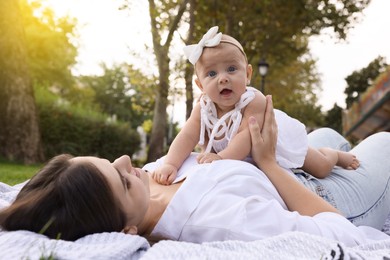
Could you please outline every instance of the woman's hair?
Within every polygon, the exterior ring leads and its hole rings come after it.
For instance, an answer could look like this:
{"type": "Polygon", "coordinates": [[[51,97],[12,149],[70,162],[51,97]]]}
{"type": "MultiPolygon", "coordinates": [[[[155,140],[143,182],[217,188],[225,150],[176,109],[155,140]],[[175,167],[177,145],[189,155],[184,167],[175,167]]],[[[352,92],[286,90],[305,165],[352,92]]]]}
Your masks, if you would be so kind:
{"type": "Polygon", "coordinates": [[[16,199],[10,206],[0,212],[0,226],[7,231],[22,230],[27,230],[43,234],[51,238],[58,238],[66,240],[75,240],[88,234],[104,232],[121,231],[125,225],[125,215],[114,196],[111,187],[102,173],[91,163],[74,163],[69,160],[73,157],[69,155],[59,155],[50,160],[21,190],[16,199]]]}

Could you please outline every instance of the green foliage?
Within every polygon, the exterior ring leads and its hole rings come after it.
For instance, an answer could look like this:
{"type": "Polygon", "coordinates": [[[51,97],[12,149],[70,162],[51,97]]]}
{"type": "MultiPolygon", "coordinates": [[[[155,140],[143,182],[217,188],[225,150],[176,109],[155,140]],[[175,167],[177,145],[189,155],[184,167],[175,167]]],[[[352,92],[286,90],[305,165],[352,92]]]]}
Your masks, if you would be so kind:
{"type": "MultiPolygon", "coordinates": [[[[49,94],[39,98],[37,98],[38,102],[41,133],[45,156],[49,158],[61,153],[69,153],[76,156],[81,155],[94,155],[112,160],[124,154],[132,155],[139,149],[140,139],[139,135],[136,131],[131,129],[129,124],[119,121],[114,122],[107,120],[107,116],[89,109],[79,106],[70,105],[61,99],[57,99],[53,102],[47,101],[54,98],[49,94]]],[[[41,93],[45,92],[41,90],[41,93]]]]}
{"type": "Polygon", "coordinates": [[[330,109],[327,113],[325,117],[325,125],[335,130],[339,133],[342,134],[342,108],[340,107],[335,103],[332,109],[330,109]]]}
{"type": "Polygon", "coordinates": [[[387,64],[385,58],[380,56],[371,62],[370,62],[367,67],[363,68],[360,70],[355,71],[350,75],[345,78],[346,82],[347,82],[347,86],[344,92],[347,94],[346,102],[347,106],[347,109],[351,107],[352,103],[359,100],[360,95],[366,91],[368,87],[372,85],[374,81],[380,74],[386,70],[387,64]]]}
{"type": "Polygon", "coordinates": [[[286,66],[279,68],[278,74],[272,73],[269,79],[266,80],[265,89],[265,94],[272,94],[275,108],[281,109],[293,117],[298,119],[308,127],[313,128],[323,125],[323,116],[320,107],[316,105],[317,101],[317,97],[316,93],[319,93],[321,89],[319,86],[319,78],[317,73],[315,73],[315,63],[308,55],[307,58],[297,60],[286,66]]]}
{"type": "Polygon", "coordinates": [[[152,120],[149,119],[149,120],[144,121],[142,125],[143,130],[148,134],[150,134],[151,133],[153,124],[152,120]]]}
{"type": "Polygon", "coordinates": [[[156,80],[145,76],[138,70],[134,69],[131,65],[125,64],[116,65],[112,68],[108,68],[105,64],[102,64],[103,74],[102,76],[83,76],[79,79],[81,86],[79,89],[85,91],[89,89],[93,91],[93,96],[91,95],[95,104],[97,104],[101,111],[112,116],[114,116],[120,120],[129,122],[134,129],[146,120],[151,118],[155,100],[154,98],[156,86],[155,84],[156,80]]]}
{"type": "MultiPolygon", "coordinates": [[[[370,0],[349,0],[337,1],[327,0],[323,1],[299,0],[281,1],[283,0],[265,1],[247,0],[244,5],[241,1],[231,1],[227,4],[221,1],[195,0],[195,20],[195,28],[193,37],[197,42],[209,27],[219,25],[221,31],[234,37],[240,41],[254,70],[252,85],[256,87],[260,85],[261,78],[257,70],[257,64],[260,58],[265,58],[270,65],[269,72],[266,79],[266,94],[273,94],[275,105],[280,108],[303,121],[311,127],[322,123],[322,117],[320,109],[317,104],[317,95],[321,90],[319,86],[319,77],[315,66],[315,62],[309,55],[308,40],[310,36],[319,34],[323,28],[330,28],[334,30],[334,35],[340,39],[345,39],[348,31],[354,24],[362,10],[369,4],[370,0]]],[[[187,22],[191,23],[191,16],[187,16],[187,22]]]]}
{"type": "Polygon", "coordinates": [[[19,0],[22,13],[28,52],[28,61],[31,77],[33,82],[38,83],[47,87],[53,87],[63,95],[67,95],[73,83],[73,77],[71,74],[71,67],[76,63],[77,49],[74,42],[76,35],[75,33],[76,19],[66,16],[61,18],[56,18],[52,10],[42,6],[41,1],[35,0],[19,0]]]}
{"type": "MultiPolygon", "coordinates": [[[[342,39],[346,38],[346,33],[356,19],[357,15],[366,7],[370,0],[328,0],[320,1],[302,0],[281,1],[283,0],[267,1],[248,0],[244,2],[240,1],[230,1],[226,2],[205,0],[149,0],[149,13],[151,20],[151,30],[153,41],[153,47],[159,70],[159,80],[154,113],[153,126],[148,155],[148,160],[152,160],[161,155],[163,142],[164,131],[166,124],[166,107],[168,103],[167,95],[173,88],[168,86],[170,77],[169,56],[169,50],[174,31],[183,32],[180,28],[187,27],[188,36],[179,35],[186,43],[188,39],[199,40],[209,27],[216,25],[220,26],[221,31],[234,37],[240,41],[247,53],[248,59],[255,67],[260,57],[265,57],[271,65],[272,71],[267,77],[271,78],[274,89],[283,84],[290,84],[290,92],[286,95],[278,95],[281,105],[285,107],[287,113],[308,115],[304,120],[313,124],[323,120],[316,116],[321,115],[320,108],[316,105],[317,101],[316,93],[318,85],[310,85],[310,83],[317,83],[318,75],[309,64],[311,62],[298,62],[308,51],[308,37],[319,33],[323,28],[333,28],[335,35],[342,39]],[[291,83],[288,81],[291,71],[302,70],[299,76],[306,75],[291,83]],[[292,68],[291,64],[303,67],[292,68]]],[[[186,76],[186,83],[187,97],[191,100],[192,82],[186,76]]],[[[131,8],[131,0],[122,0],[123,8],[131,8]]],[[[252,81],[261,82],[256,72],[252,81]]],[[[180,69],[184,72],[184,66],[180,69]]]]}
{"type": "Polygon", "coordinates": [[[255,62],[259,60],[259,55],[268,58],[272,56],[273,64],[286,64],[300,56],[308,51],[306,41],[308,36],[317,35],[323,28],[332,28],[339,38],[344,39],[348,31],[357,19],[358,15],[368,4],[371,0],[346,0],[340,1],[326,0],[322,1],[300,0],[291,0],[287,1],[279,0],[267,1],[247,0],[244,5],[241,1],[231,1],[227,4],[221,1],[199,0],[196,3],[195,22],[196,26],[194,38],[199,39],[207,29],[214,25],[219,25],[222,31],[238,39],[242,44],[247,53],[250,62],[253,62],[252,58],[256,57],[255,62]]]}

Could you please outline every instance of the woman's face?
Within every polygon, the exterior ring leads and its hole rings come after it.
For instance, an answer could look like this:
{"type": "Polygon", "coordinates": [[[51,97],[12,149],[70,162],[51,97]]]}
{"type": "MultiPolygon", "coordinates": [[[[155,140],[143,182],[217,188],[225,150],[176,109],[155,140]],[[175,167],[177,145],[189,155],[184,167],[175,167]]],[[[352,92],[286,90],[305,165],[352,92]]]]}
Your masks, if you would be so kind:
{"type": "Polygon", "coordinates": [[[149,189],[149,181],[148,174],[140,168],[134,168],[131,163],[131,159],[126,154],[117,159],[112,163],[105,159],[94,157],[76,157],[70,160],[73,161],[86,161],[95,165],[106,178],[112,189],[114,195],[122,205],[122,208],[127,217],[127,225],[129,226],[133,225],[136,226],[140,224],[144,217],[149,205],[150,192],[149,189]]]}

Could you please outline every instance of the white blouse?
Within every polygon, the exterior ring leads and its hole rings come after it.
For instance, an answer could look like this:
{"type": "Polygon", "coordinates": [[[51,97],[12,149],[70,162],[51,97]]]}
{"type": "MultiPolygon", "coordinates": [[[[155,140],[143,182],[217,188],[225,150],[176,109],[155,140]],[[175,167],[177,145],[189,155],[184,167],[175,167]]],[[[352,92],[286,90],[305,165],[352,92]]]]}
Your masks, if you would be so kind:
{"type": "MultiPolygon", "coordinates": [[[[175,240],[201,243],[209,241],[238,240],[250,241],[269,237],[291,231],[299,231],[332,239],[342,242],[349,246],[365,243],[373,235],[378,238],[389,238],[384,233],[368,227],[358,228],[343,217],[335,213],[321,213],[313,217],[303,216],[295,212],[290,212],[274,187],[265,175],[256,167],[248,163],[235,160],[221,160],[208,164],[196,164],[196,154],[192,154],[179,170],[178,179],[187,177],[173,198],[151,234],[175,240]]],[[[163,160],[148,165],[143,168],[153,171],[163,160]]]]}

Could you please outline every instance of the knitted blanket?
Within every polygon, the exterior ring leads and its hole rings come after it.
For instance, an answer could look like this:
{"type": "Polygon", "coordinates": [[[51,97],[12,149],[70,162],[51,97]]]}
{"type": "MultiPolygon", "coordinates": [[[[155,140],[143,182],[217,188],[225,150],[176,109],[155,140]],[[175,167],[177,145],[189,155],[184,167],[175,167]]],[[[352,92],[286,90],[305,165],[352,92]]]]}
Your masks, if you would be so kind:
{"type": "MultiPolygon", "coordinates": [[[[297,232],[291,232],[266,239],[251,242],[235,241],[213,242],[198,244],[174,241],[161,241],[151,246],[143,237],[114,232],[89,235],[73,242],[48,238],[42,235],[27,231],[16,231],[12,232],[0,231],[0,259],[44,259],[53,257],[55,259],[225,259],[335,259],[390,259],[390,240],[384,240],[354,247],[348,247],[339,242],[308,234],[297,232]]],[[[12,187],[0,182],[0,208],[8,205],[14,199],[22,184],[12,187]]],[[[386,223],[384,231],[389,234],[390,219],[386,223]]]]}

